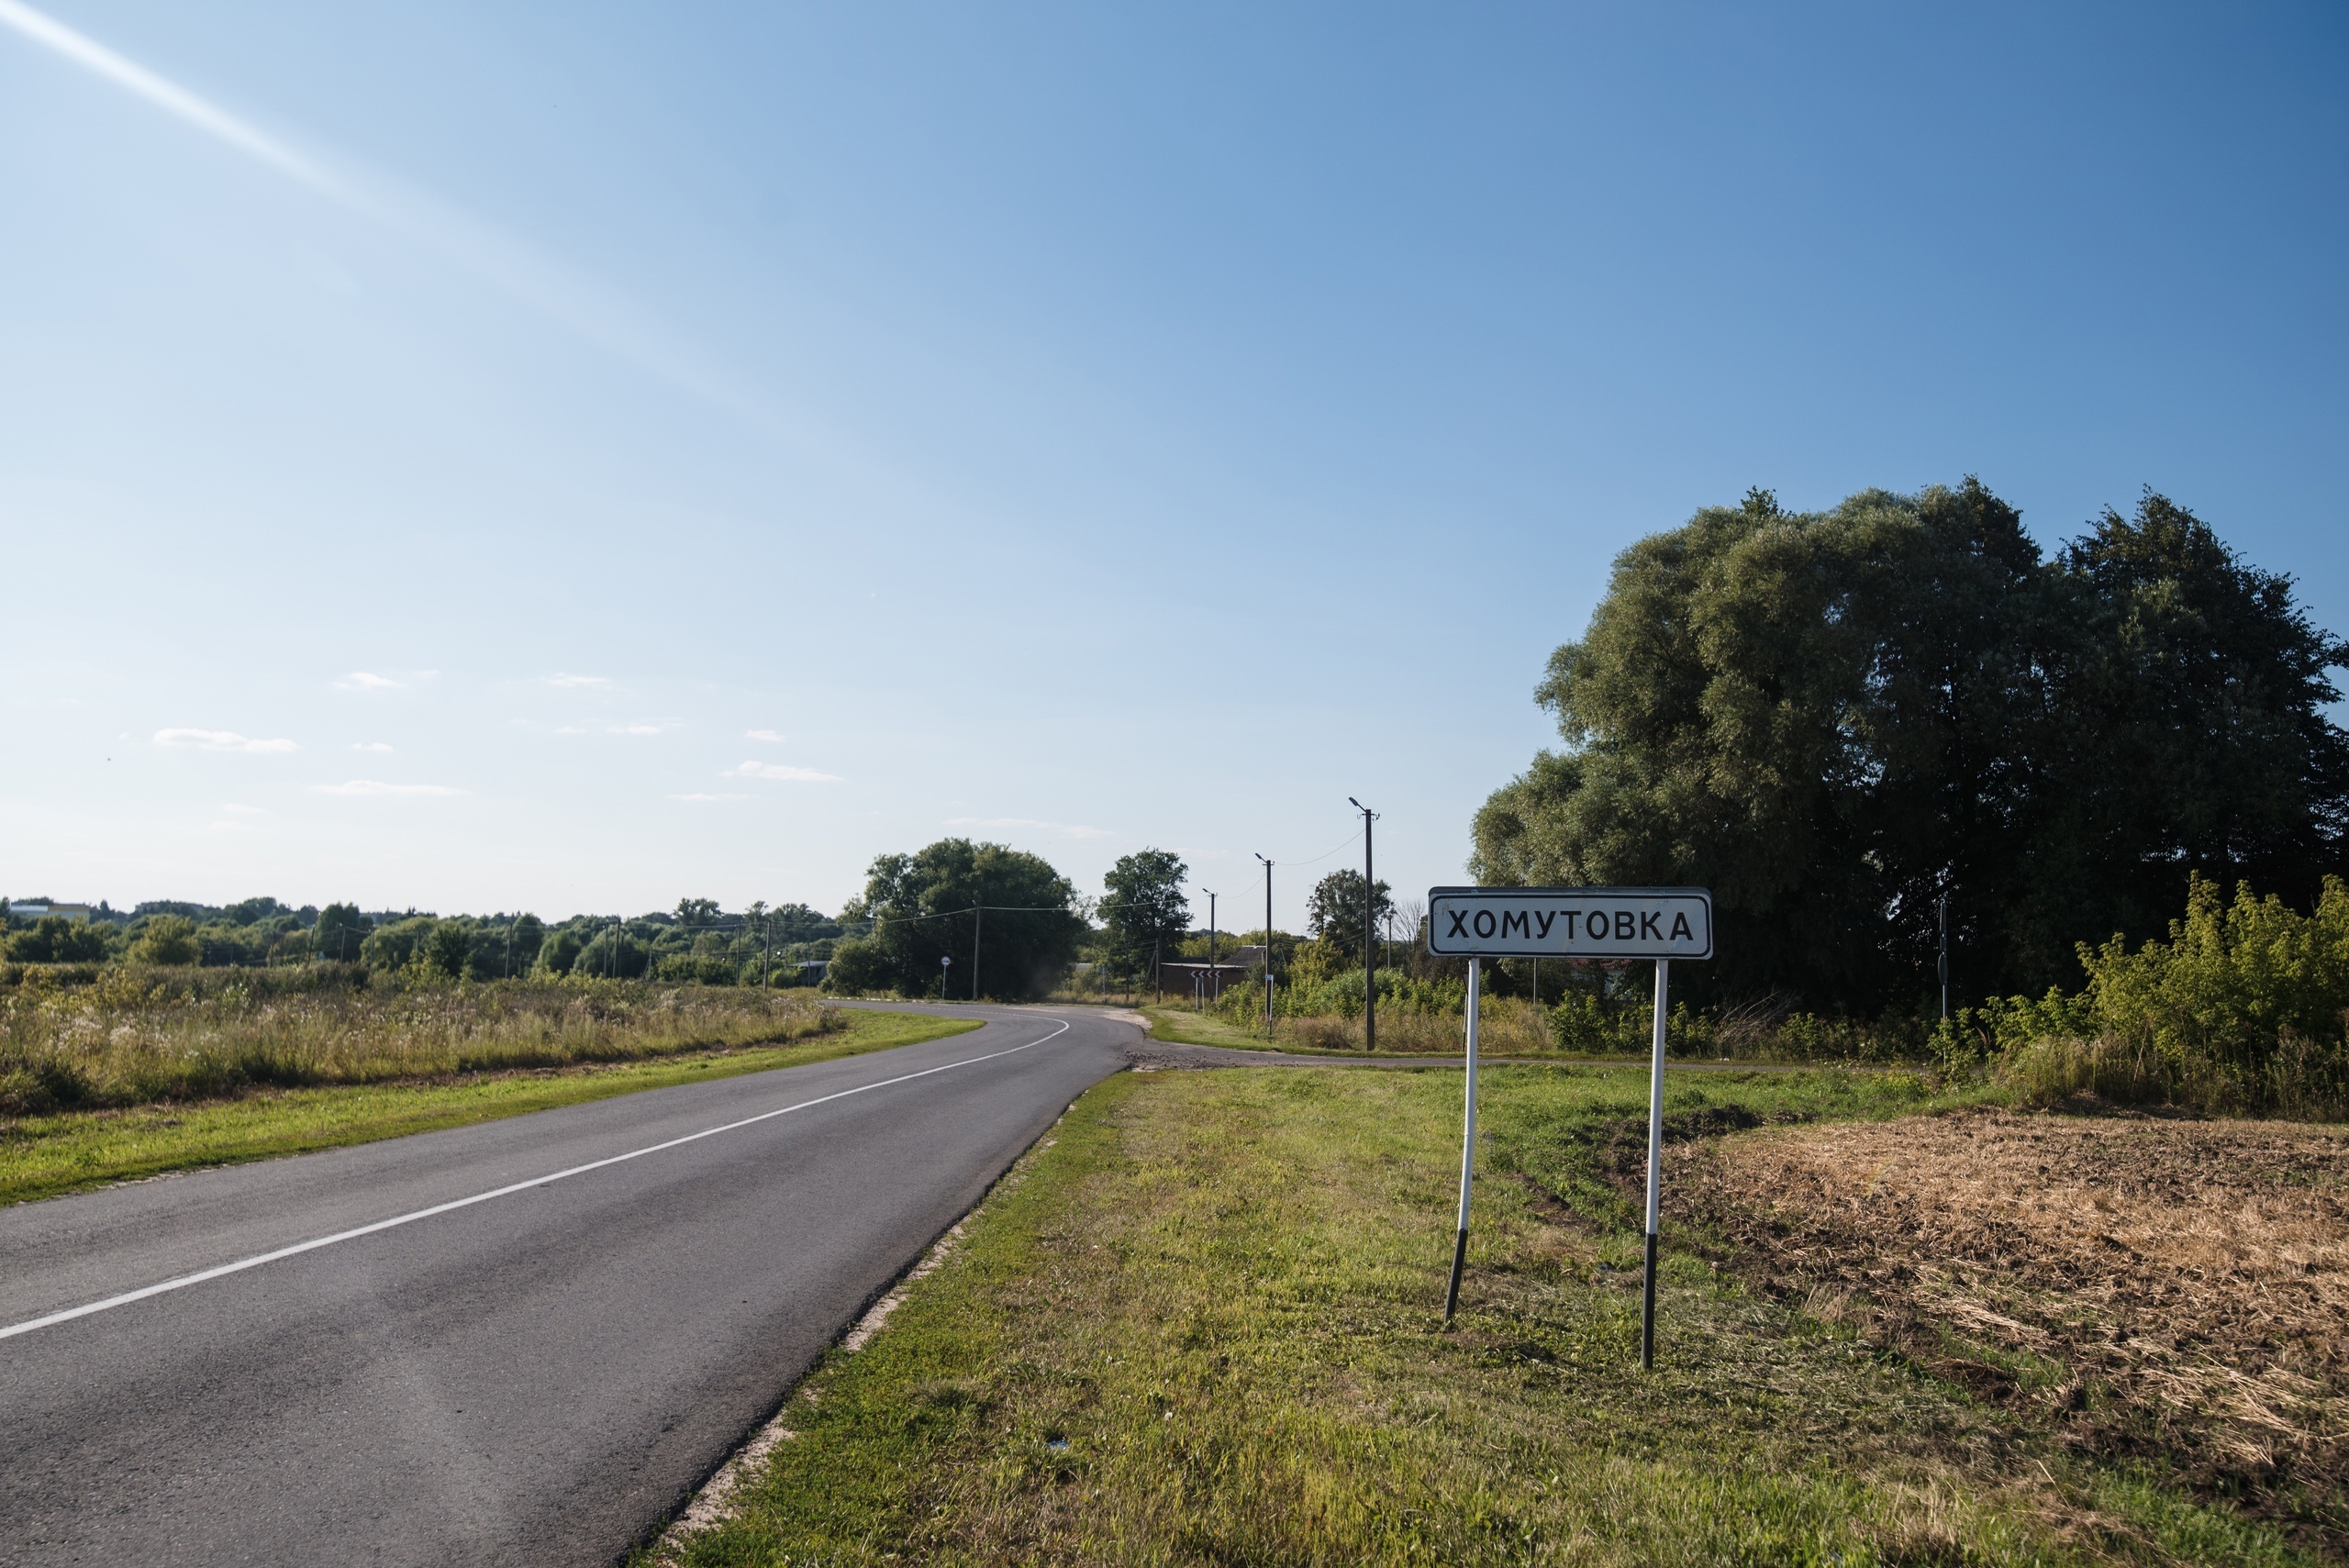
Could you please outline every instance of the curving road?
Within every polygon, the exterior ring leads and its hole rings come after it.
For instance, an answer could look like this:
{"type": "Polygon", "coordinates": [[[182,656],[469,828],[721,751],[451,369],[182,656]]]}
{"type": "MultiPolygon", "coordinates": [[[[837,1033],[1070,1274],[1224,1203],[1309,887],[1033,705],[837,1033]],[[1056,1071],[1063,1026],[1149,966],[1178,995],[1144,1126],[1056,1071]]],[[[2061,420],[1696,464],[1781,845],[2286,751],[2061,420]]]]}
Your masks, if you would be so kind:
{"type": "Polygon", "coordinates": [[[631,1095],[457,1129],[0,1209],[0,1558],[12,1564],[601,1563],[646,1536],[763,1419],[816,1355],[1087,1087],[1127,1064],[1134,1027],[1096,1013],[982,1007],[943,1009],[987,1020],[979,1031],[894,1051],[631,1095]]]}

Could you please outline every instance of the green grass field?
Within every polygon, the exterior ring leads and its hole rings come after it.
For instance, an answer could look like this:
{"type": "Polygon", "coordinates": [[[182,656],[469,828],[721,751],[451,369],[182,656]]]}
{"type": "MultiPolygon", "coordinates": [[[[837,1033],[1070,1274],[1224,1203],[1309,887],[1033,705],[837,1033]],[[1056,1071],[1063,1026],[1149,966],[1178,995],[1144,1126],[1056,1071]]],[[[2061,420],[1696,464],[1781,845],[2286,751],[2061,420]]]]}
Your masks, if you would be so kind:
{"type": "Polygon", "coordinates": [[[817,1062],[952,1035],[980,1027],[978,1020],[863,1011],[852,1013],[844,1029],[785,1043],[693,1051],[636,1062],[445,1075],[421,1080],[250,1092],[234,1098],[20,1117],[0,1121],[0,1203],[14,1203],[181,1170],[263,1159],[444,1129],[674,1084],[817,1062]]]}
{"type": "MultiPolygon", "coordinates": [[[[2168,1488],[2150,1471],[2084,1457],[2021,1413],[1992,1406],[1800,1311],[1750,1296],[1692,1252],[1674,1249],[1664,1272],[1657,1372],[1637,1371],[1639,1239],[1609,1167],[1645,1100],[1636,1071],[1519,1066],[1486,1076],[1487,1145],[1462,1314],[1442,1320],[1460,1134],[1457,1073],[1280,1069],[1121,1074],[1086,1095],[971,1221],[962,1240],[862,1350],[829,1355],[786,1406],[784,1440],[719,1525],[647,1554],[694,1564],[1038,1563],[1223,1564],[2296,1562],[2306,1560],[2269,1530],[2168,1488]]],[[[1817,1117],[1876,1119],[1947,1110],[1980,1095],[1938,1095],[1914,1073],[1686,1074],[1667,1106],[1683,1134],[1817,1117]]]]}

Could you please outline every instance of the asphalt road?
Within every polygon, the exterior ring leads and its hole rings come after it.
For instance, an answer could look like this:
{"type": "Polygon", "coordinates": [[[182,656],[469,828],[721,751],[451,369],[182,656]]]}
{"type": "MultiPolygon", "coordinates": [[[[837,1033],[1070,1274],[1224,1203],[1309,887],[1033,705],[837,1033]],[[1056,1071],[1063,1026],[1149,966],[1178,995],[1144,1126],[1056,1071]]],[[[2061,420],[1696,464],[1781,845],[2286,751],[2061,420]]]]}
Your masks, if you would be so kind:
{"type": "Polygon", "coordinates": [[[462,1129],[0,1209],[0,1561],[11,1564],[596,1564],[610,1562],[660,1523],[777,1404],[812,1359],[1087,1087],[1125,1065],[1139,1031],[1095,1013],[975,1007],[980,1031],[885,1052],[635,1095],[462,1129]],[[54,1321],[43,1319],[370,1226],[381,1228],[54,1321]]]}

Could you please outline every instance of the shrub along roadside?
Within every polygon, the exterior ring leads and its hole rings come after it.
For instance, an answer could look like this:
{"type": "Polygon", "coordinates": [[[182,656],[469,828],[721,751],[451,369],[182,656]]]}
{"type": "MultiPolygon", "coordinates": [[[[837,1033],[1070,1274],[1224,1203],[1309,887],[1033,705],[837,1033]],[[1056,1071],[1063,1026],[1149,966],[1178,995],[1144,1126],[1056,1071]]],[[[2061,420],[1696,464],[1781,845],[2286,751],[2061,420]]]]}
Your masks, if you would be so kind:
{"type": "Polygon", "coordinates": [[[2241,883],[2229,905],[2216,884],[2198,877],[2191,883],[2186,918],[2171,923],[2168,940],[2149,941],[2132,953],[2119,938],[2079,953],[2089,982],[2077,996],[2053,991],[2037,1001],[2019,996],[1961,1014],[1960,1027],[1991,1051],[1995,1074],[2040,1104],[2084,1091],[2122,1102],[2174,1104],[2202,1110],[2332,1120],[2349,1117],[2349,884],[2327,877],[2314,909],[2305,916],[2241,883]]]}
{"type": "MultiPolygon", "coordinates": [[[[740,1494],[732,1518],[657,1554],[699,1568],[785,1563],[1520,1563],[2299,1562],[2274,1536],[2122,1469],[2071,1454],[2031,1427],[1790,1311],[1746,1296],[1685,1256],[1666,1266],[1660,1371],[1637,1372],[1637,1231],[1568,1207],[1507,1174],[1484,1182],[1463,1316],[1448,1329],[1440,1318],[1458,1136],[1456,1074],[1286,1069],[1120,1076],[1088,1093],[868,1344],[828,1357],[785,1408],[785,1437],[740,1494]]],[[[1671,1111],[1887,1115],[1936,1103],[1909,1073],[1704,1080],[1700,1106],[1675,1090],[1671,1111]]],[[[1642,1104],[1637,1072],[1509,1067],[1491,1075],[1491,1106],[1507,1136],[1575,1117],[1598,1127],[1642,1104]]]]}

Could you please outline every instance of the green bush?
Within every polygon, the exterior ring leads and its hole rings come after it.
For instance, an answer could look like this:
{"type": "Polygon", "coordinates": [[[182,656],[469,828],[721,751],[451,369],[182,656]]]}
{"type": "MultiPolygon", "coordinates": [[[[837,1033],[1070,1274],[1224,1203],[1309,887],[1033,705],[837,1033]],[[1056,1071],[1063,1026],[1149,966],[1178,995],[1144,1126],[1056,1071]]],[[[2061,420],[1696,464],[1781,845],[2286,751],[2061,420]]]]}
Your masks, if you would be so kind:
{"type": "Polygon", "coordinates": [[[2084,1089],[2117,1100],[2173,1103],[2208,1110],[2336,1118],[2349,1111],[2349,887],[2328,876],[2312,913],[2301,915],[2273,895],[2261,899],[2243,883],[2229,905],[2215,884],[2197,876],[2189,884],[2186,918],[2170,924],[2168,941],[2152,940],[2132,953],[2121,938],[2078,953],[2089,979],[2081,995],[2010,998],[1960,1016],[1996,1052],[1998,1073],[2032,1097],[2047,1101],[2084,1089]]]}
{"type": "Polygon", "coordinates": [[[1548,1010],[1552,1038],[1558,1050],[1580,1054],[1618,1055],[1642,1049],[1646,1045],[1651,1016],[1647,1008],[1635,1009],[1612,1004],[1607,999],[1590,992],[1572,991],[1548,1010]]]}
{"type": "Polygon", "coordinates": [[[102,962],[108,957],[108,928],[83,920],[72,920],[54,915],[39,917],[28,929],[17,931],[6,939],[6,957],[17,962],[75,963],[102,962]]]}
{"type": "MultiPolygon", "coordinates": [[[[696,983],[709,985],[729,986],[738,984],[740,968],[734,961],[722,956],[702,953],[672,953],[661,957],[654,962],[653,976],[660,981],[674,983],[696,983]]],[[[756,964],[752,963],[750,984],[757,984],[756,964]]]]}
{"type": "Polygon", "coordinates": [[[202,947],[192,922],[182,917],[166,914],[152,917],[146,920],[127,955],[131,962],[152,965],[179,966],[196,964],[202,960],[202,947]]]}

